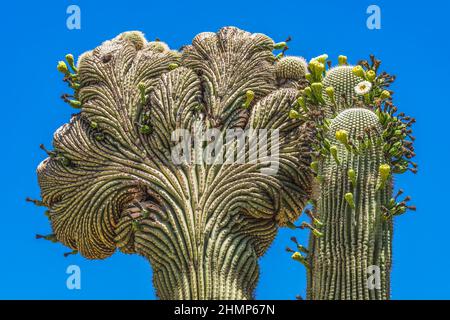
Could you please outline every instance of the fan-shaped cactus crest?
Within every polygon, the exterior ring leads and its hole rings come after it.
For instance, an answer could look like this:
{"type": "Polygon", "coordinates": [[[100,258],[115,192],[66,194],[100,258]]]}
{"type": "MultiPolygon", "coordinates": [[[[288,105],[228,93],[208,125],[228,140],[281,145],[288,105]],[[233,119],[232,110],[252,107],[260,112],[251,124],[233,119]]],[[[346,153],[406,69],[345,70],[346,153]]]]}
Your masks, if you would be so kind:
{"type": "Polygon", "coordinates": [[[302,122],[288,118],[289,111],[296,102],[298,91],[305,81],[306,65],[302,60],[285,60],[279,69],[273,50],[284,47],[262,34],[253,34],[227,26],[216,33],[200,33],[180,52],[159,41],[147,42],[140,32],[126,32],[80,56],[75,67],[72,56],[67,56],[70,69],[62,62],[58,68],[74,91],[73,97],[65,96],[66,101],[81,111],[54,133],[53,149],[37,169],[43,205],[47,206],[55,239],[90,259],[103,259],[114,253],[117,248],[126,253],[137,253],[147,258],[152,265],[157,295],[163,299],[252,299],[258,276],[258,259],[273,241],[278,227],[297,219],[310,195],[310,154],[302,142],[302,122]],[[236,149],[237,141],[224,139],[232,128],[236,132],[267,132],[268,153],[252,148],[236,149]],[[202,160],[213,140],[209,134],[213,130],[216,134],[214,148],[210,161],[202,160]],[[180,132],[205,142],[180,141],[180,132]],[[232,155],[235,161],[223,162],[223,154],[232,155]]]}

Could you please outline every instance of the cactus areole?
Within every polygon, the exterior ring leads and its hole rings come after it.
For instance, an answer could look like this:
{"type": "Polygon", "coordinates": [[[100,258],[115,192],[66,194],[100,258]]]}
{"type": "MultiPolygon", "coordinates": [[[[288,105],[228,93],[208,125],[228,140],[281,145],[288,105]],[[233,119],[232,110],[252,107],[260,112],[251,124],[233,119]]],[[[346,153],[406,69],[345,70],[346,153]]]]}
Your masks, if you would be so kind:
{"type": "MultiPolygon", "coordinates": [[[[81,55],[76,63],[71,55],[57,65],[73,93],[63,95],[63,99],[79,112],[54,133],[53,149],[37,169],[42,200],[38,203],[47,207],[53,234],[45,237],[61,243],[89,259],[105,259],[118,249],[125,253],[136,253],[148,259],[153,269],[153,280],[157,295],[160,299],[252,299],[258,278],[258,258],[263,255],[275,237],[278,227],[294,222],[311,196],[310,152],[302,141],[302,121],[288,116],[305,82],[306,63],[300,59],[278,63],[284,52],[273,51],[287,48],[285,43],[276,43],[263,34],[252,34],[233,27],[226,27],[215,33],[208,32],[197,35],[191,43],[179,51],[172,50],[162,41],[148,42],[139,31],[126,32],[92,50],[81,55]],[[179,142],[174,135],[181,130],[197,137],[205,134],[216,128],[218,140],[226,135],[228,129],[259,132],[264,130],[277,134],[267,136],[268,144],[276,146],[277,160],[273,161],[273,153],[258,154],[256,161],[248,161],[256,152],[251,147],[236,153],[232,163],[223,162],[218,157],[208,161],[198,161],[211,145],[207,135],[203,144],[193,143],[193,147],[183,151],[183,161],[173,161],[179,142]]],[[[215,145],[215,155],[233,147],[236,141],[215,145]]]]}

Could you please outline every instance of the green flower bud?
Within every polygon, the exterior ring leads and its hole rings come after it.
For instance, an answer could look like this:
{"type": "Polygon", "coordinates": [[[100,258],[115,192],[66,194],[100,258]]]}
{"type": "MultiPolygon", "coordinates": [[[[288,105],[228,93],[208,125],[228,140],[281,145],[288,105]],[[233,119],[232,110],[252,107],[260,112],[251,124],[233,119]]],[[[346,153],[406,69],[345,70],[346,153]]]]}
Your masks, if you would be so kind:
{"type": "Polygon", "coordinates": [[[291,109],[289,113],[289,118],[292,119],[299,119],[300,117],[300,116],[299,112],[295,111],[297,110],[291,109]]]}
{"type": "Polygon", "coordinates": [[[145,104],[146,100],[146,97],[145,92],[146,88],[145,83],[141,82],[138,85],[138,89],[140,93],[141,104],[145,104]]]}
{"type": "Polygon", "coordinates": [[[390,175],[391,168],[390,167],[388,164],[383,164],[379,166],[379,170],[380,178],[382,182],[386,182],[390,175]]]}
{"type": "Polygon", "coordinates": [[[368,72],[367,70],[366,76],[369,81],[371,81],[375,80],[376,76],[376,75],[375,71],[371,70],[369,70],[368,72]]]}
{"type": "Polygon", "coordinates": [[[330,100],[333,102],[335,101],[335,96],[334,98],[335,92],[335,91],[333,87],[332,86],[325,88],[325,91],[330,100]]]}
{"type": "Polygon", "coordinates": [[[309,265],[305,257],[299,252],[296,252],[290,257],[294,260],[299,262],[304,265],[307,269],[309,269],[309,265]]]}
{"type": "Polygon", "coordinates": [[[313,220],[313,224],[318,227],[319,227],[319,228],[323,226],[323,223],[319,220],[315,218],[313,220]]]}
{"type": "Polygon", "coordinates": [[[175,63],[171,63],[172,64],[169,64],[168,68],[170,69],[168,70],[173,70],[177,68],[179,65],[175,63]]]}
{"type": "Polygon", "coordinates": [[[336,146],[331,146],[330,148],[330,152],[332,156],[338,165],[340,164],[340,162],[338,156],[338,150],[336,146]]]}
{"type": "Polygon", "coordinates": [[[346,146],[348,146],[348,132],[345,130],[338,130],[335,135],[336,139],[340,142],[346,146]]]}
{"type": "Polygon", "coordinates": [[[312,72],[316,74],[320,74],[324,72],[325,70],[325,65],[322,63],[316,60],[312,60],[309,65],[309,68],[312,72]]]}
{"type": "Polygon", "coordinates": [[[321,101],[323,99],[322,94],[323,88],[323,84],[320,82],[316,82],[311,84],[312,91],[317,100],[321,101]]]}
{"type": "Polygon", "coordinates": [[[294,260],[301,262],[303,262],[305,259],[301,254],[300,252],[296,252],[290,257],[294,260]]]}
{"type": "Polygon", "coordinates": [[[407,208],[403,206],[401,207],[399,207],[396,212],[395,215],[400,215],[405,213],[407,208]]]}
{"type": "Polygon", "coordinates": [[[312,163],[311,161],[310,167],[313,171],[317,173],[319,168],[319,165],[317,161],[313,161],[312,163]]]}
{"type": "Polygon", "coordinates": [[[243,103],[242,107],[246,109],[249,107],[255,96],[254,91],[250,90],[246,91],[246,101],[243,103]]]}
{"type": "Polygon", "coordinates": [[[364,79],[365,79],[365,73],[362,67],[363,66],[358,65],[356,66],[352,69],[352,71],[355,75],[364,79]]]}
{"type": "Polygon", "coordinates": [[[347,56],[341,55],[338,58],[338,64],[341,65],[346,65],[348,64],[347,59],[348,61],[347,56]]]}
{"type": "Polygon", "coordinates": [[[345,199],[349,205],[352,209],[355,209],[355,204],[354,200],[353,193],[346,193],[344,196],[345,199]]]}
{"type": "Polygon", "coordinates": [[[306,105],[305,101],[303,97],[299,97],[297,100],[297,103],[299,107],[301,107],[304,111],[306,107],[306,105]]]}
{"type": "Polygon", "coordinates": [[[349,169],[348,172],[348,176],[351,182],[353,187],[357,186],[356,185],[356,173],[354,169],[349,169]]]}
{"type": "Polygon", "coordinates": [[[57,66],[57,70],[66,75],[67,74],[69,73],[68,68],[65,62],[63,61],[59,61],[57,66]]]}
{"type": "Polygon", "coordinates": [[[78,109],[81,108],[81,102],[76,100],[69,100],[69,105],[74,108],[78,109]]]}
{"type": "Polygon", "coordinates": [[[147,134],[151,133],[152,130],[150,126],[148,125],[142,125],[140,128],[140,132],[143,134],[147,134]]]}
{"type": "Polygon", "coordinates": [[[387,90],[383,90],[380,96],[380,97],[382,100],[387,99],[389,99],[391,96],[390,92],[387,90]]]}
{"type": "Polygon", "coordinates": [[[328,56],[327,54],[323,54],[313,59],[314,60],[319,62],[323,64],[325,64],[326,60],[327,62],[328,56]]]}
{"type": "Polygon", "coordinates": [[[284,49],[287,45],[287,43],[285,42],[278,42],[280,43],[275,43],[274,45],[274,49],[277,50],[284,49]]]}
{"type": "Polygon", "coordinates": [[[311,87],[305,87],[303,91],[306,96],[310,98],[312,98],[312,91],[311,87]]]}
{"type": "Polygon", "coordinates": [[[319,237],[317,238],[323,237],[323,233],[314,228],[311,229],[311,230],[315,237],[319,237]]]}
{"type": "Polygon", "coordinates": [[[74,58],[72,54],[67,54],[65,57],[67,62],[72,69],[72,70],[76,72],[77,71],[77,67],[76,69],[74,58]]]}

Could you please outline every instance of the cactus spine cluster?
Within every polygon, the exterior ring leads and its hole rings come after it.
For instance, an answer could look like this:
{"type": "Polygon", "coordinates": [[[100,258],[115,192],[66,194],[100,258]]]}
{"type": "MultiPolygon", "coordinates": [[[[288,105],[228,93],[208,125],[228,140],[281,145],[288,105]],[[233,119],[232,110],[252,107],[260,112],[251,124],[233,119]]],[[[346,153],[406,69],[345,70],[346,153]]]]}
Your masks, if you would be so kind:
{"type": "Polygon", "coordinates": [[[348,66],[346,57],[339,57],[340,65],[325,72],[326,55],[311,60],[309,67],[311,74],[308,78],[310,85],[305,88],[296,108],[290,112],[298,112],[298,118],[309,118],[314,129],[310,139],[314,152],[311,168],[316,175],[317,193],[312,199],[313,209],[305,211],[312,220],[311,224],[305,222],[299,227],[312,229],[308,250],[293,239],[299,251],[290,250],[293,259],[302,263],[307,269],[308,280],[307,295],[309,299],[390,299],[390,278],[392,251],[393,216],[403,214],[407,209],[416,210],[408,205],[409,197],[397,203],[401,190],[394,198],[392,174],[408,171],[416,172],[416,164],[409,160],[414,156],[410,126],[415,121],[401,113],[397,115],[397,108],[391,103],[391,92],[386,89],[395,79],[385,73],[377,74],[380,61],[371,56],[371,63],[363,60],[359,66],[348,66]]]}

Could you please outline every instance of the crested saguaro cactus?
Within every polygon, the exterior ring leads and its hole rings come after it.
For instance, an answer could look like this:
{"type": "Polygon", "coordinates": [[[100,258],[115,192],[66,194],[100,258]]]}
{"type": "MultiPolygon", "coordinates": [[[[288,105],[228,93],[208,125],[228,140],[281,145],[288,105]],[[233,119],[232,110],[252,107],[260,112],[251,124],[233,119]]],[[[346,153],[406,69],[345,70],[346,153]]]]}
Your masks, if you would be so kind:
{"type": "Polygon", "coordinates": [[[285,48],[285,43],[276,44],[264,34],[253,34],[227,26],[216,33],[200,33],[180,52],[171,50],[161,41],[147,42],[140,32],[127,32],[80,56],[76,66],[71,55],[66,56],[68,64],[62,62],[57,66],[75,93],[62,96],[71,106],[81,111],[54,133],[53,149],[37,169],[42,199],[36,203],[47,207],[53,233],[45,238],[60,242],[89,259],[103,259],[114,253],[117,248],[126,253],[137,253],[147,258],[152,265],[157,296],[163,299],[252,299],[258,276],[258,259],[274,239],[278,226],[292,223],[299,215],[310,196],[310,185],[313,178],[309,170],[310,156],[301,139],[302,121],[289,119],[288,115],[305,80],[306,67],[301,59],[284,64],[272,51],[285,48]],[[251,147],[236,153],[234,163],[221,162],[219,155],[236,145],[235,141],[214,145],[213,161],[202,161],[202,155],[208,152],[212,139],[206,135],[209,129],[217,129],[216,141],[223,141],[227,129],[275,132],[267,138],[267,144],[275,148],[268,153],[258,151],[257,161],[246,161],[257,154],[251,147]],[[193,148],[179,150],[179,130],[204,138],[203,143],[184,142],[193,148]],[[174,154],[183,156],[181,162],[174,161],[174,154]]]}
{"type": "Polygon", "coordinates": [[[396,115],[397,109],[391,102],[391,92],[386,89],[395,79],[384,72],[377,76],[380,61],[371,56],[371,63],[364,61],[356,67],[347,65],[346,57],[339,57],[340,65],[325,72],[326,55],[311,60],[309,67],[311,73],[309,77],[310,85],[305,88],[303,96],[299,98],[299,118],[309,118],[316,130],[310,140],[315,152],[311,168],[316,173],[317,191],[313,199],[313,210],[306,210],[312,221],[312,225],[305,222],[299,227],[312,229],[308,250],[293,239],[299,250],[291,257],[305,265],[308,277],[307,293],[308,299],[388,299],[390,295],[390,278],[392,251],[393,216],[402,214],[408,209],[415,210],[413,206],[408,206],[409,196],[397,204],[397,198],[403,191],[392,197],[393,188],[392,173],[416,172],[416,164],[410,161],[414,154],[410,127],[414,120],[401,113],[396,115]]]}

